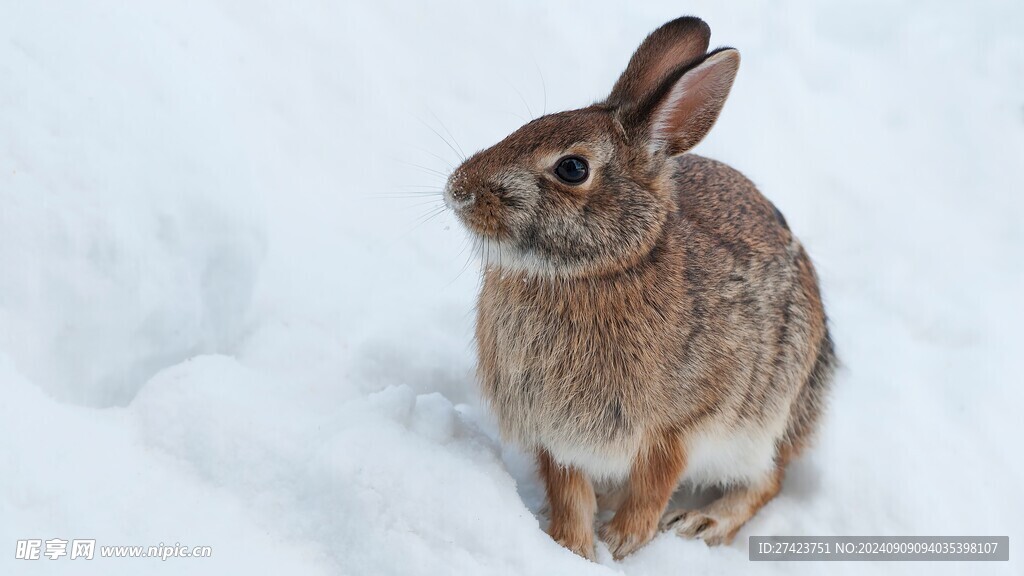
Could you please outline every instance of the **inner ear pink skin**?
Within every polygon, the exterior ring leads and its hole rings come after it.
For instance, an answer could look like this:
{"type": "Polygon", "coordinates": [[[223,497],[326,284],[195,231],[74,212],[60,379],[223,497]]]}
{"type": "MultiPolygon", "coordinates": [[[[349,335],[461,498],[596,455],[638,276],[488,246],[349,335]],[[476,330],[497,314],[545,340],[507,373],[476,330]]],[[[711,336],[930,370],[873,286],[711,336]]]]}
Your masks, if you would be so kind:
{"type": "Polygon", "coordinates": [[[740,60],[739,53],[732,49],[725,49],[711,55],[701,64],[684,74],[675,84],[656,110],[651,124],[650,137],[653,148],[662,148],[669,157],[681,154],[695,147],[708,133],[717,119],[727,98],[737,72],[740,60]]]}

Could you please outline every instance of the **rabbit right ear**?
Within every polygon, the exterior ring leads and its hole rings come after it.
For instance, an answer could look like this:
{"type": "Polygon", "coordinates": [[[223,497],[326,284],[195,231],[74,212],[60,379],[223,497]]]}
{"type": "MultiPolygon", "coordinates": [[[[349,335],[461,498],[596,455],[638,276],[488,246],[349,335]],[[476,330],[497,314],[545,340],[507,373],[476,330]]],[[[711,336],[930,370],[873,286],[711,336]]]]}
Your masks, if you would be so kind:
{"type": "Polygon", "coordinates": [[[691,66],[705,57],[710,42],[710,27],[697,17],[681,17],[663,25],[649,35],[642,43],[631,58],[627,67],[616,83],[607,101],[609,105],[620,107],[638,103],[656,91],[674,71],[691,66]]]}

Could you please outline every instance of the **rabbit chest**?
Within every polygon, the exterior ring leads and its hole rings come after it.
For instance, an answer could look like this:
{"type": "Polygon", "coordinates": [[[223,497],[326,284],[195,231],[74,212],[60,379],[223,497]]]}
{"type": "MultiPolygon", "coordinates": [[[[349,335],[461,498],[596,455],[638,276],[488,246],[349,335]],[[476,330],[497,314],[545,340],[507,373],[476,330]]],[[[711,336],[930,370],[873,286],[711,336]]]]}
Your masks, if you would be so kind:
{"type": "Polygon", "coordinates": [[[536,279],[487,277],[478,310],[479,374],[484,394],[498,419],[503,436],[529,449],[544,447],[560,462],[577,466],[597,477],[621,477],[626,475],[648,427],[666,418],[674,393],[669,386],[672,362],[667,360],[664,348],[677,314],[656,302],[650,279],[628,278],[551,283],[536,279]]]}

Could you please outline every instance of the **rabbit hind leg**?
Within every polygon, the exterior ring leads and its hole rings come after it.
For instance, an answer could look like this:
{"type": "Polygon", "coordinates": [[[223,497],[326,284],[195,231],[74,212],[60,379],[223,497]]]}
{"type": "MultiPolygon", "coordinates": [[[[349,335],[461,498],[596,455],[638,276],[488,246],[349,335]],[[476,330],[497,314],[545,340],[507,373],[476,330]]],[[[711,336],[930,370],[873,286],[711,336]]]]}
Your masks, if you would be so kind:
{"type": "Polygon", "coordinates": [[[706,506],[698,509],[673,509],[664,514],[660,523],[660,529],[667,531],[672,531],[681,536],[701,539],[710,546],[731,543],[739,529],[748,521],[768,502],[777,495],[781,487],[783,475],[783,467],[779,466],[760,480],[727,489],[723,495],[706,506]]]}

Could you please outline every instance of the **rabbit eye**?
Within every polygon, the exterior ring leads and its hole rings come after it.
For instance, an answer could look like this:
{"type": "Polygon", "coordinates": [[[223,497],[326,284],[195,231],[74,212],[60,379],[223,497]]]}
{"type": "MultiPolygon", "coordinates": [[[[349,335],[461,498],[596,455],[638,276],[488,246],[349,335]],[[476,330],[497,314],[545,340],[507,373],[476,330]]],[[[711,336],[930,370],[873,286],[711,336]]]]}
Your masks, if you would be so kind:
{"type": "Polygon", "coordinates": [[[589,172],[589,168],[585,159],[575,156],[572,156],[561,159],[558,163],[555,169],[555,173],[560,180],[570,184],[579,184],[587,179],[589,172]]]}

